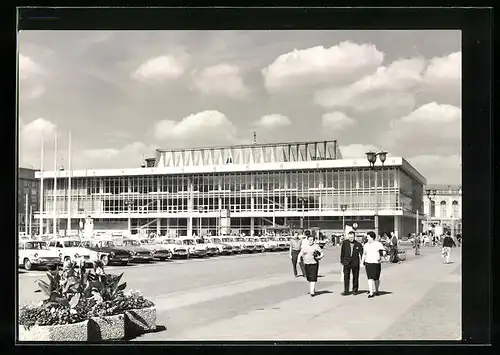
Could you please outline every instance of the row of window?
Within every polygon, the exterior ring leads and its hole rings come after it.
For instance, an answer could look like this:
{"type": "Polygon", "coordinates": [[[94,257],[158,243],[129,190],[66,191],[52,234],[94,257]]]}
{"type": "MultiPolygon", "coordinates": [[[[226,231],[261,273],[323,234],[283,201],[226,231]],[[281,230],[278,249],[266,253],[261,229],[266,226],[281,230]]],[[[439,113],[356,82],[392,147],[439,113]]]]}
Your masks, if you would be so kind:
{"type": "MultiPolygon", "coordinates": [[[[446,201],[441,201],[440,204],[440,217],[443,218],[448,218],[449,216],[447,215],[448,211],[447,205],[446,201]]],[[[459,216],[459,202],[455,200],[452,203],[452,217],[454,218],[458,218],[459,216]]],[[[436,214],[436,203],[435,201],[431,201],[430,209],[430,213],[432,217],[437,217],[436,214]]]]}

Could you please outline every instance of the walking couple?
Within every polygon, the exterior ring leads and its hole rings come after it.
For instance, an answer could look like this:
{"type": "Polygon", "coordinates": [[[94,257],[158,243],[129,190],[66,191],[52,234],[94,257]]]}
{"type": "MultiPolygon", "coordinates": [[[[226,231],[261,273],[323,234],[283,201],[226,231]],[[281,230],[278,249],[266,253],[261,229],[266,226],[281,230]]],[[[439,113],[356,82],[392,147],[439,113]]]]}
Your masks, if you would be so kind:
{"type": "Polygon", "coordinates": [[[341,248],[340,261],[342,265],[342,269],[344,285],[343,297],[349,295],[350,278],[351,272],[353,277],[353,295],[357,295],[359,291],[359,272],[361,264],[365,266],[368,281],[369,291],[368,299],[379,295],[380,278],[381,270],[381,257],[385,254],[385,249],[381,242],[377,241],[375,233],[371,231],[367,233],[367,242],[363,245],[355,240],[355,233],[352,231],[348,233],[348,239],[342,243],[341,248]]]}

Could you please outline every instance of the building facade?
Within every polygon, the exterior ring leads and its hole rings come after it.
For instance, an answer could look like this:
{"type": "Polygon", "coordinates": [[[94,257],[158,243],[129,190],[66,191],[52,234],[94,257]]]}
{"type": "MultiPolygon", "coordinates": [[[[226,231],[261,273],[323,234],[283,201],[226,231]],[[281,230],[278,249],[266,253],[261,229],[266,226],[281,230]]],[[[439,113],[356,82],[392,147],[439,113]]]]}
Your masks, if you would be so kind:
{"type": "Polygon", "coordinates": [[[68,221],[71,230],[79,230],[87,218],[92,218],[94,230],[139,231],[187,235],[209,232],[213,234],[226,233],[228,229],[249,235],[259,234],[271,227],[282,226],[310,228],[317,227],[330,232],[341,232],[343,219],[348,224],[357,222],[360,230],[374,229],[374,215],[378,209],[380,232],[396,231],[401,235],[414,232],[418,225],[417,216],[423,214],[423,189],[426,179],[403,158],[389,156],[383,167],[379,165],[376,172],[370,168],[366,157],[343,160],[336,141],[277,144],[258,144],[239,146],[157,151],[154,164],[150,162],[141,168],[131,169],[63,171],[37,173],[37,178],[44,178],[44,207],[42,217],[49,229],[67,229],[68,221]],[[68,191],[69,176],[71,176],[71,187],[68,191]],[[348,205],[344,212],[340,205],[348,205]],[[57,187],[54,195],[54,181],[57,187]]]}
{"type": "Polygon", "coordinates": [[[38,233],[38,224],[33,218],[33,213],[38,211],[40,192],[39,186],[40,180],[34,176],[36,171],[37,170],[25,168],[18,168],[18,206],[17,210],[18,216],[18,232],[24,232],[29,233],[29,225],[31,220],[33,234],[34,233],[38,233]]]}
{"type": "Polygon", "coordinates": [[[432,226],[441,226],[445,230],[452,231],[455,233],[462,233],[462,189],[460,185],[427,185],[424,190],[436,190],[436,196],[430,195],[431,199],[428,198],[426,193],[424,196],[424,211],[427,217],[424,222],[425,224],[424,228],[427,230],[432,229],[432,226]]]}

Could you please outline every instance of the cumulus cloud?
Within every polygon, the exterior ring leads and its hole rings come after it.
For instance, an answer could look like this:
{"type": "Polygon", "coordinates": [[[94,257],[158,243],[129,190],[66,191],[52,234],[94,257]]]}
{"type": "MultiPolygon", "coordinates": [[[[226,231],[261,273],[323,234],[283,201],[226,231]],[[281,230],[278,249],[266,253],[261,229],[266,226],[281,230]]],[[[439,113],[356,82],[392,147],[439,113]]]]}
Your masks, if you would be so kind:
{"type": "Polygon", "coordinates": [[[194,88],[196,89],[205,95],[216,95],[225,96],[233,98],[244,98],[248,93],[248,91],[244,84],[240,69],[239,67],[227,64],[221,64],[205,68],[199,72],[194,72],[194,88]]]}
{"type": "Polygon", "coordinates": [[[270,129],[281,127],[290,126],[291,122],[289,118],[280,114],[271,114],[263,116],[258,120],[253,123],[257,127],[263,128],[270,129]]]}
{"type": "Polygon", "coordinates": [[[399,154],[407,156],[418,154],[452,154],[460,150],[461,128],[461,109],[454,106],[433,102],[420,107],[408,115],[390,122],[390,127],[387,133],[387,141],[391,142],[392,146],[396,147],[400,150],[399,154]]]}
{"type": "Polygon", "coordinates": [[[415,106],[415,99],[413,93],[423,81],[422,75],[425,69],[425,60],[422,58],[413,58],[411,59],[402,59],[394,62],[387,67],[381,67],[377,69],[375,73],[366,76],[355,82],[350,85],[344,86],[336,86],[316,92],[314,98],[315,103],[327,108],[347,108],[357,114],[378,111],[379,114],[392,115],[398,115],[405,114],[412,111],[415,106]]]}
{"type": "Polygon", "coordinates": [[[170,55],[166,55],[150,59],[145,62],[132,74],[132,78],[139,81],[162,81],[172,79],[176,79],[183,75],[186,67],[185,59],[175,57],[170,55]]]}
{"type": "MultiPolygon", "coordinates": [[[[38,118],[26,124],[21,120],[19,127],[19,162],[21,167],[40,166],[41,156],[41,147],[42,135],[44,140],[44,146],[47,151],[54,148],[54,137],[58,127],[50,121],[43,118],[38,118]]],[[[45,164],[49,164],[51,162],[45,158],[45,164]]]]}
{"type": "Polygon", "coordinates": [[[22,81],[36,74],[38,74],[42,72],[40,65],[35,62],[29,57],[22,54],[19,54],[19,77],[22,81]]]}
{"type": "Polygon", "coordinates": [[[370,144],[352,144],[350,145],[340,146],[340,150],[344,159],[359,159],[366,158],[366,153],[370,151],[376,152],[381,150],[380,149],[380,148],[374,145],[370,144]]]}
{"type": "Polygon", "coordinates": [[[109,169],[120,168],[136,168],[140,167],[145,158],[151,157],[155,157],[155,149],[160,147],[154,144],[148,145],[142,142],[135,141],[135,142],[120,147],[96,149],[85,149],[78,153],[74,158],[76,166],[75,168],[86,169],[94,169],[105,168],[109,169]]]}
{"type": "Polygon", "coordinates": [[[281,55],[272,63],[262,71],[266,88],[271,92],[285,91],[301,86],[327,82],[328,84],[337,83],[341,84],[354,81],[374,71],[383,62],[384,54],[371,44],[359,44],[347,41],[328,48],[318,46],[301,50],[297,50],[281,55]]]}
{"type": "Polygon", "coordinates": [[[344,130],[355,125],[355,120],[349,117],[345,113],[338,111],[327,113],[322,116],[322,126],[327,129],[338,130],[344,130]]]}
{"type": "Polygon", "coordinates": [[[443,57],[436,57],[430,60],[429,64],[423,76],[424,80],[422,90],[421,101],[428,102],[437,101],[439,102],[457,106],[461,106],[461,70],[461,52],[455,52],[443,57]]]}
{"type": "Polygon", "coordinates": [[[407,158],[408,162],[414,166],[423,176],[427,178],[429,184],[457,184],[461,183],[461,159],[460,155],[456,154],[444,156],[431,154],[414,156],[407,158]]]}
{"type": "Polygon", "coordinates": [[[184,146],[187,144],[200,146],[201,145],[219,145],[234,142],[236,138],[236,127],[222,112],[211,110],[195,113],[188,116],[179,121],[169,120],[163,120],[156,123],[154,129],[155,138],[161,141],[167,141],[169,145],[176,144],[174,145],[184,146]]]}

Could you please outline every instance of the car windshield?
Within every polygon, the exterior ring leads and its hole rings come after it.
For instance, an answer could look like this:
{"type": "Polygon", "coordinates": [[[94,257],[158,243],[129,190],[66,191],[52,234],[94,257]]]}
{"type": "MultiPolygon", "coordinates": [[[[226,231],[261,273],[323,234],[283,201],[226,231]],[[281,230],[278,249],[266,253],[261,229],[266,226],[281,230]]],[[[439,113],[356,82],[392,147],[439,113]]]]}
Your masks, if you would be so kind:
{"type": "Polygon", "coordinates": [[[153,240],[145,239],[146,240],[141,240],[142,245],[143,244],[147,244],[145,245],[150,244],[154,244],[154,241],[153,240]]]}
{"type": "Polygon", "coordinates": [[[67,240],[69,241],[64,241],[63,243],[64,247],[69,247],[73,248],[75,247],[79,247],[80,243],[80,241],[74,240],[67,240]]]}
{"type": "Polygon", "coordinates": [[[132,240],[124,240],[123,243],[124,246],[140,246],[140,243],[138,241],[132,240]]]}
{"type": "Polygon", "coordinates": [[[114,242],[112,241],[101,241],[101,246],[107,248],[112,248],[116,246],[114,242]]]}
{"type": "Polygon", "coordinates": [[[269,241],[268,240],[267,238],[260,238],[260,241],[265,242],[269,241]]]}
{"type": "Polygon", "coordinates": [[[193,245],[194,243],[194,241],[192,240],[183,240],[183,244],[186,245],[193,245]]]}
{"type": "Polygon", "coordinates": [[[222,242],[230,242],[233,240],[230,238],[222,238],[222,242]]]}
{"type": "Polygon", "coordinates": [[[218,238],[214,238],[212,239],[213,243],[221,243],[221,239],[218,238]]]}
{"type": "Polygon", "coordinates": [[[169,239],[165,242],[168,244],[176,244],[180,245],[183,243],[179,240],[171,239],[169,239]]]}
{"type": "Polygon", "coordinates": [[[25,249],[29,249],[44,250],[48,249],[47,243],[39,241],[34,241],[36,242],[26,242],[25,245],[25,249]]]}
{"type": "Polygon", "coordinates": [[[206,242],[202,239],[196,239],[196,243],[199,244],[203,244],[206,242]]]}
{"type": "Polygon", "coordinates": [[[276,238],[272,237],[269,237],[268,240],[271,241],[276,241],[276,238]]]}
{"type": "Polygon", "coordinates": [[[280,241],[287,241],[287,239],[282,237],[277,239],[280,241]]]}
{"type": "Polygon", "coordinates": [[[92,245],[90,241],[83,241],[85,242],[81,242],[80,247],[87,248],[92,247],[92,245]]]}
{"type": "Polygon", "coordinates": [[[240,238],[235,238],[236,241],[240,242],[244,242],[245,241],[244,238],[238,237],[240,238]]]}

